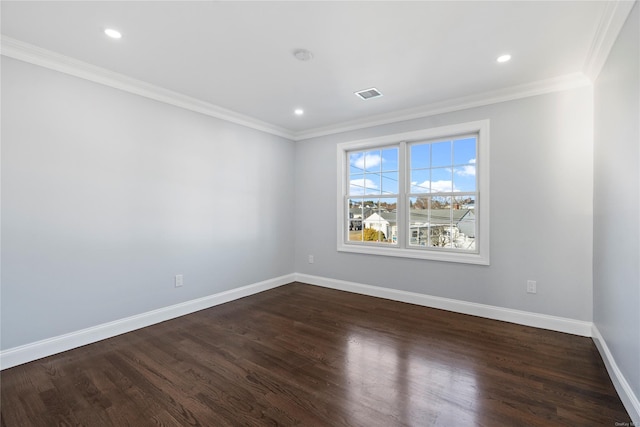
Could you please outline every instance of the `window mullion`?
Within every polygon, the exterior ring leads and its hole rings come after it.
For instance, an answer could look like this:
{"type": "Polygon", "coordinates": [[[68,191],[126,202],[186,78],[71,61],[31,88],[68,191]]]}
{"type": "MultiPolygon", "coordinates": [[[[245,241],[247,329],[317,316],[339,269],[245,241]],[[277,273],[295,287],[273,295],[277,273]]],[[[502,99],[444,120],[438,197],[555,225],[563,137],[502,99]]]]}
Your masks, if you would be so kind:
{"type": "Polygon", "coordinates": [[[398,180],[399,178],[398,187],[397,223],[398,225],[398,247],[404,249],[407,247],[408,225],[408,203],[407,194],[408,190],[406,185],[407,181],[407,174],[409,169],[407,166],[408,159],[407,157],[406,142],[402,140],[398,145],[398,180]]]}

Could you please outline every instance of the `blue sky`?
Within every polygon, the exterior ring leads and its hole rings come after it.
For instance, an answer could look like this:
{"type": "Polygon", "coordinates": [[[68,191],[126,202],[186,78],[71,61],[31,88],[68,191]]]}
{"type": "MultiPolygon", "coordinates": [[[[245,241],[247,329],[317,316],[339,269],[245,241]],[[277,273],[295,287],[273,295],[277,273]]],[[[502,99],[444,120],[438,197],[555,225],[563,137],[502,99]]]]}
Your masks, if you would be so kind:
{"type": "Polygon", "coordinates": [[[353,195],[365,195],[398,194],[398,148],[389,148],[387,149],[351,153],[349,158],[350,164],[350,180],[351,188],[350,193],[353,195]]]}
{"type": "MultiPolygon", "coordinates": [[[[461,139],[430,143],[413,143],[409,145],[411,164],[411,192],[416,193],[463,191],[468,192],[475,192],[476,152],[476,137],[468,137],[461,139]]],[[[369,195],[398,194],[398,148],[388,148],[349,153],[350,171],[350,195],[369,195]]]]}

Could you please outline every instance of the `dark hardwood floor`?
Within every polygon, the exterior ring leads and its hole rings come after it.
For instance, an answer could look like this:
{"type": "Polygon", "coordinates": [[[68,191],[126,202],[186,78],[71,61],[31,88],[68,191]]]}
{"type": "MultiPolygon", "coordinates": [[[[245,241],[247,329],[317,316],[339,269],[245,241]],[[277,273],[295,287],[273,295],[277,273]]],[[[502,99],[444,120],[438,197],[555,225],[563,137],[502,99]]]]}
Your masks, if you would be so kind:
{"type": "Polygon", "coordinates": [[[631,421],[614,389],[592,340],[585,338],[295,283],[13,368],[1,372],[1,426],[8,426],[303,426],[612,426],[631,421]]]}

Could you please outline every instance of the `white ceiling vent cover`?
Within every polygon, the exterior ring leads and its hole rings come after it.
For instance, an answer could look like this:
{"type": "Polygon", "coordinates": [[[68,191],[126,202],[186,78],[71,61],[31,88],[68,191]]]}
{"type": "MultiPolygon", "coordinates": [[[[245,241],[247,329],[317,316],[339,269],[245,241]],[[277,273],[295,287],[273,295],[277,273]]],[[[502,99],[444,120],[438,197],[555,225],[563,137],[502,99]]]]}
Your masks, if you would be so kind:
{"type": "Polygon", "coordinates": [[[364,100],[366,100],[383,96],[381,92],[378,89],[374,88],[370,88],[368,89],[362,90],[354,93],[357,95],[357,96],[364,100]]]}

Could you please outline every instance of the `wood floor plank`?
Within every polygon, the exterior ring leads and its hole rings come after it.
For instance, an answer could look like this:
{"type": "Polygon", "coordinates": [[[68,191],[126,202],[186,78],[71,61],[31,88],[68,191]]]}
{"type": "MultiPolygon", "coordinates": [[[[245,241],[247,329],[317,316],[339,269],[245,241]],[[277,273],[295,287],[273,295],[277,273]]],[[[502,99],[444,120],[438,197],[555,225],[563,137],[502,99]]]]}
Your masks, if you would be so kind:
{"type": "Polygon", "coordinates": [[[591,339],[296,283],[291,284],[166,322],[6,370],[0,372],[0,426],[9,427],[65,425],[96,426],[386,426],[595,426],[631,423],[591,339]]]}

